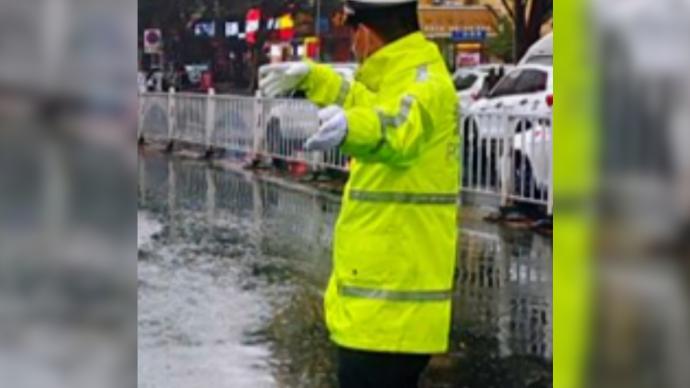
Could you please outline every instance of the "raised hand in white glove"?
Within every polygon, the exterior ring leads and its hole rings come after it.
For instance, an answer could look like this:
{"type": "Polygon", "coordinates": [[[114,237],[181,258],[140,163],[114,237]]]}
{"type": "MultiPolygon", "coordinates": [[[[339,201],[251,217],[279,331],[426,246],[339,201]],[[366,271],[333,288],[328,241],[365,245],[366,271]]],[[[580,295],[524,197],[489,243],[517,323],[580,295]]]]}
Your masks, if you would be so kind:
{"type": "Polygon", "coordinates": [[[286,93],[295,89],[304,78],[306,77],[310,70],[310,66],[304,62],[286,62],[284,63],[272,64],[261,67],[259,77],[259,87],[263,96],[270,97],[275,97],[286,93]]]}
{"type": "Polygon", "coordinates": [[[331,105],[318,111],[318,115],[320,124],[318,131],[305,141],[304,149],[307,151],[314,151],[318,150],[325,151],[339,146],[347,135],[348,127],[347,120],[343,108],[336,105],[331,105]]]}

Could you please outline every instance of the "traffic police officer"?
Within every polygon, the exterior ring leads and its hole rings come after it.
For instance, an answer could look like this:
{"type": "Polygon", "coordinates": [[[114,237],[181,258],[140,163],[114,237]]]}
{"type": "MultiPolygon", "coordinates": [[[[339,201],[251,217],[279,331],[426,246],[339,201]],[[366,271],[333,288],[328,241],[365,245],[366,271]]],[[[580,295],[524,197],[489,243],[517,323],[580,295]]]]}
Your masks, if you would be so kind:
{"type": "Polygon", "coordinates": [[[419,30],[416,0],[347,0],[345,4],[346,22],[353,30],[353,50],[360,65],[351,83],[328,66],[307,61],[266,66],[260,77],[260,87],[266,96],[276,96],[294,89],[303,90],[311,101],[319,106],[320,129],[305,142],[305,150],[327,151],[336,147],[353,158],[334,237],[333,269],[325,297],[325,316],[331,339],[338,347],[339,361],[338,377],[342,387],[415,387],[431,355],[447,351],[451,318],[451,298],[456,257],[458,181],[460,177],[458,151],[458,106],[453,83],[437,46],[425,38],[419,30]]]}

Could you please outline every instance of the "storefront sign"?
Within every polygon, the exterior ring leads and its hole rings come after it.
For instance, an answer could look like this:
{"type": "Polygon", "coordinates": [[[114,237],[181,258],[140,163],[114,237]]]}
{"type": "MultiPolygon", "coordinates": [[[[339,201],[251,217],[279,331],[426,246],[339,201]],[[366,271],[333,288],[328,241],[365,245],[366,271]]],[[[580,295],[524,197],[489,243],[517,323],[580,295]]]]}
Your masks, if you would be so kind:
{"type": "Polygon", "coordinates": [[[469,41],[484,41],[487,37],[487,31],[485,28],[481,28],[477,29],[474,28],[470,29],[455,30],[451,32],[451,38],[454,42],[469,41]]]}
{"type": "Polygon", "coordinates": [[[476,66],[480,64],[481,60],[481,56],[479,52],[459,52],[456,57],[456,68],[461,67],[476,66]]]}

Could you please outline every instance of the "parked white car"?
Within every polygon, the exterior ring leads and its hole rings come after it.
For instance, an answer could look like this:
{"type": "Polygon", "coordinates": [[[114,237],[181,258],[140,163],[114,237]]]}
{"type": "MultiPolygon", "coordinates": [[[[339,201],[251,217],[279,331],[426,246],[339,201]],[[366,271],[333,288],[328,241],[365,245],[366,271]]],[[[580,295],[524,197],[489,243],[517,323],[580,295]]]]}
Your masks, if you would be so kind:
{"type": "MultiPolygon", "coordinates": [[[[473,104],[469,113],[496,113],[500,112],[522,114],[548,115],[552,112],[553,98],[553,68],[549,66],[532,64],[519,66],[510,71],[496,84],[492,90],[473,104]]],[[[491,132],[491,128],[480,128],[480,132],[488,136],[491,132]]]]}
{"type": "Polygon", "coordinates": [[[538,64],[542,65],[553,66],[553,33],[551,32],[540,39],[531,46],[523,56],[518,64],[519,66],[531,64],[538,64]]]}
{"type": "Polygon", "coordinates": [[[491,70],[495,72],[498,78],[502,69],[504,73],[511,70],[515,66],[500,64],[487,64],[474,67],[461,68],[455,71],[453,75],[453,79],[456,89],[462,115],[467,110],[471,104],[489,92],[490,86],[488,82],[491,70]]]}
{"type": "Polygon", "coordinates": [[[553,70],[551,66],[531,64],[516,67],[500,80],[488,94],[471,105],[464,119],[464,136],[468,139],[467,146],[472,147],[472,151],[466,151],[465,163],[472,166],[471,176],[486,177],[480,183],[492,185],[497,184],[499,179],[505,181],[508,176],[499,177],[499,156],[509,156],[502,153],[507,135],[513,138],[509,148],[514,161],[512,174],[515,184],[515,191],[520,194],[536,192],[546,189],[550,180],[552,154],[551,140],[552,130],[551,123],[553,100],[553,70]],[[504,122],[501,117],[507,117],[504,122]],[[512,132],[506,133],[506,128],[512,132]]]}

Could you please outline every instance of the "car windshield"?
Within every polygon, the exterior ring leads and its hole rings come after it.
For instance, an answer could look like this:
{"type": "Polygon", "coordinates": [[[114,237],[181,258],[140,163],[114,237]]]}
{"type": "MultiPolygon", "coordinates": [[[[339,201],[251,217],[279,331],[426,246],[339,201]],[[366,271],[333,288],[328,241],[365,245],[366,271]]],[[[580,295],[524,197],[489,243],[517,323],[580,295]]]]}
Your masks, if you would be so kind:
{"type": "Polygon", "coordinates": [[[524,70],[521,74],[515,85],[516,93],[533,93],[540,92],[546,90],[548,74],[546,72],[538,70],[524,70]]]}
{"type": "Polygon", "coordinates": [[[510,95],[534,93],[546,90],[547,86],[548,74],[547,72],[535,69],[526,69],[512,72],[501,79],[488,96],[490,98],[510,95]]]}
{"type": "Polygon", "coordinates": [[[478,92],[476,98],[488,97],[490,93],[491,89],[489,84],[488,82],[484,82],[482,85],[481,89],[478,92]]]}
{"type": "Polygon", "coordinates": [[[553,56],[551,55],[534,55],[536,56],[529,57],[526,62],[526,63],[531,64],[536,64],[552,66],[553,64],[553,56]]]}
{"type": "Polygon", "coordinates": [[[493,89],[487,96],[491,98],[505,95],[516,94],[516,85],[519,78],[522,72],[518,70],[509,73],[505,76],[497,83],[493,89]]]}
{"type": "Polygon", "coordinates": [[[476,81],[478,77],[476,75],[472,74],[465,74],[467,75],[463,75],[456,77],[455,82],[455,86],[458,91],[463,91],[469,89],[476,81]]]}

